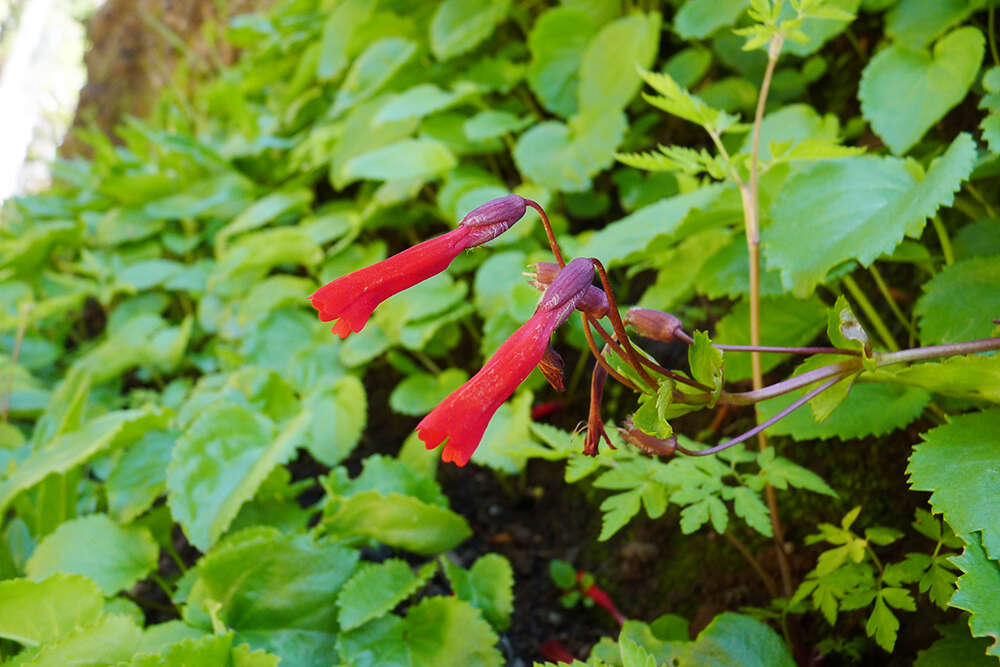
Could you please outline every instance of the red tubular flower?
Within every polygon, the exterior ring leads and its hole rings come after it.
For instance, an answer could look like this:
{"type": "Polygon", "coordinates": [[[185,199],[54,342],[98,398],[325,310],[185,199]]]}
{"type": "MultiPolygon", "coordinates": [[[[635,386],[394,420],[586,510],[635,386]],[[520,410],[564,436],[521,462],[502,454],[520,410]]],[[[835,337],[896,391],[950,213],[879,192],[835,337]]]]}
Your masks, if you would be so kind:
{"type": "Polygon", "coordinates": [[[445,270],[462,251],[479,245],[495,238],[508,229],[522,217],[526,207],[525,200],[517,194],[511,194],[491,201],[476,208],[463,218],[458,228],[412,247],[373,265],[341,277],[323,286],[309,297],[323,322],[337,320],[331,330],[342,338],[363,328],[376,306],[389,297],[445,270]]]}
{"type": "Polygon", "coordinates": [[[507,339],[477,374],[451,394],[418,424],[416,431],[429,450],[445,442],[442,459],[464,467],[477,447],[490,420],[499,407],[512,394],[544,356],[552,333],[573,312],[593,278],[593,262],[585,258],[577,258],[567,265],[544,293],[533,316],[507,339]]]}
{"type": "MultiPolygon", "coordinates": [[[[603,608],[614,616],[615,620],[621,625],[628,619],[617,609],[607,592],[600,588],[594,583],[590,587],[583,591],[584,595],[591,599],[594,603],[603,608]]],[[[577,573],[577,581],[582,583],[585,574],[582,570],[577,573]]]]}

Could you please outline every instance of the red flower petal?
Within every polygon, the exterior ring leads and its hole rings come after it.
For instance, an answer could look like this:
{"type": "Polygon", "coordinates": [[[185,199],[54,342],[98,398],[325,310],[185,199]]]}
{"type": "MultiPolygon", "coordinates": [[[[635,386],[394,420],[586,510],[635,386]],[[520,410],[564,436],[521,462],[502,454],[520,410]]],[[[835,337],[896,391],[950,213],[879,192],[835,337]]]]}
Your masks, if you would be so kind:
{"type": "Polygon", "coordinates": [[[445,270],[454,258],[467,247],[465,241],[470,232],[468,227],[459,227],[450,232],[423,242],[375,264],[343,276],[323,286],[309,297],[317,310],[321,321],[338,320],[332,328],[332,332],[345,339],[350,333],[361,331],[373,312],[374,308],[387,298],[445,270]]]}
{"type": "Polygon", "coordinates": [[[428,449],[433,449],[446,440],[441,459],[463,466],[468,462],[477,447],[490,420],[499,408],[524,380],[541,359],[544,354],[553,331],[564,319],[559,312],[539,311],[509,337],[477,374],[451,394],[418,424],[416,431],[428,449]]]}

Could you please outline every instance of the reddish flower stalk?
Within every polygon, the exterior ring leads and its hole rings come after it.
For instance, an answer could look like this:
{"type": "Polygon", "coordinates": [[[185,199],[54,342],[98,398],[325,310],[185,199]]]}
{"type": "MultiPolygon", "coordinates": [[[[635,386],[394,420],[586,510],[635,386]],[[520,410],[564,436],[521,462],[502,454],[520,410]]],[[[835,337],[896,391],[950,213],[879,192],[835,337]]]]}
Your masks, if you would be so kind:
{"type": "MultiPolygon", "coordinates": [[[[607,592],[600,588],[594,583],[590,587],[583,591],[584,595],[592,600],[597,605],[603,608],[613,615],[615,619],[621,626],[627,619],[615,606],[607,592]]],[[[582,582],[585,575],[584,571],[578,571],[577,576],[578,582],[582,582]]]]}
{"type": "MultiPolygon", "coordinates": [[[[604,367],[600,364],[595,364],[592,375],[591,389],[589,405],[587,429],[584,441],[583,455],[596,456],[599,452],[599,446],[601,439],[605,440],[610,448],[615,449],[606,431],[600,412],[600,408],[603,396],[604,387],[608,374],[604,367]]],[[[602,357],[607,351],[609,346],[605,345],[602,351],[602,357]]]]}
{"type": "Polygon", "coordinates": [[[575,660],[575,656],[557,639],[549,639],[539,647],[539,651],[543,658],[551,662],[572,664],[575,660]]]}
{"type": "Polygon", "coordinates": [[[594,269],[592,261],[586,258],[576,258],[564,268],[543,295],[533,316],[507,339],[477,374],[451,394],[418,424],[416,431],[429,450],[444,443],[442,459],[464,467],[477,447],[492,416],[544,357],[552,333],[573,311],[593,279],[594,269]]]}
{"type": "Polygon", "coordinates": [[[525,200],[517,194],[511,194],[491,201],[478,207],[465,216],[456,229],[416,245],[373,265],[341,277],[323,286],[309,297],[319,313],[320,320],[326,322],[336,320],[331,330],[343,339],[353,332],[359,332],[367,322],[376,306],[389,297],[445,270],[462,251],[482,244],[495,238],[508,229],[522,217],[526,207],[525,200]]]}

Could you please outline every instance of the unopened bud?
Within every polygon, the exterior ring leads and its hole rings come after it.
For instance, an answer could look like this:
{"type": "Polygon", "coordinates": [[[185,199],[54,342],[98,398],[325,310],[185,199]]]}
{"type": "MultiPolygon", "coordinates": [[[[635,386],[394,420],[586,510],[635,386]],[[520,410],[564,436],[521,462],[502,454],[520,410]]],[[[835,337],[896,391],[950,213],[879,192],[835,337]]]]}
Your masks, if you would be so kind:
{"type": "Polygon", "coordinates": [[[466,247],[470,248],[494,239],[512,226],[523,217],[526,209],[526,199],[516,194],[510,194],[487,202],[470,211],[460,222],[460,226],[471,229],[466,241],[466,247]]]}
{"type": "MultiPolygon", "coordinates": [[[[589,285],[577,305],[578,309],[600,319],[607,315],[609,308],[607,296],[601,288],[589,285]]],[[[560,272],[557,264],[553,262],[539,262],[534,265],[534,272],[529,275],[531,285],[537,289],[544,291],[560,272]]]]}
{"type": "Polygon", "coordinates": [[[680,337],[683,332],[683,325],[679,318],[671,314],[646,308],[635,307],[629,310],[624,319],[624,323],[631,325],[641,336],[663,342],[670,342],[680,337]]]}
{"type": "Polygon", "coordinates": [[[539,302],[537,310],[555,310],[570,304],[575,308],[587,287],[591,286],[594,275],[594,268],[593,261],[588,258],[579,257],[574,259],[561,269],[556,277],[549,285],[539,302]]]}
{"type": "Polygon", "coordinates": [[[559,392],[565,392],[564,377],[564,363],[562,358],[556,350],[549,344],[541,360],[537,365],[538,369],[554,389],[559,392]]]}
{"type": "Polygon", "coordinates": [[[619,431],[624,440],[635,446],[642,451],[655,456],[672,456],[676,450],[677,440],[675,436],[665,439],[660,439],[643,432],[634,425],[631,417],[625,417],[624,426],[619,431]]]}

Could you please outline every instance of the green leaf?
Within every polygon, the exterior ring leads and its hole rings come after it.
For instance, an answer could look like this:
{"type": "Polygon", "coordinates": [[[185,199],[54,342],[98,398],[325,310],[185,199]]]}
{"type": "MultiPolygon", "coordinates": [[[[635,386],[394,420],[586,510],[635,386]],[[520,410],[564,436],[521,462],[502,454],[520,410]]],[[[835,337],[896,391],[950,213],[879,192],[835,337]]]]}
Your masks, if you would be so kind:
{"type": "Polygon", "coordinates": [[[203,551],[207,550],[225,530],[236,515],[241,505],[252,498],[260,485],[274,467],[289,460],[302,437],[308,414],[302,413],[278,433],[268,419],[234,403],[220,401],[203,411],[176,443],[167,472],[168,503],[175,520],[183,526],[189,541],[203,551]]]}
{"type": "Polygon", "coordinates": [[[847,300],[843,295],[839,295],[834,305],[830,310],[827,328],[827,335],[832,345],[840,349],[855,350],[870,358],[872,351],[872,345],[868,335],[853,312],[847,300]]]}
{"type": "Polygon", "coordinates": [[[807,36],[808,42],[800,43],[793,40],[786,40],[784,44],[784,51],[803,57],[816,52],[831,38],[843,32],[848,26],[861,5],[861,0],[827,0],[821,4],[814,4],[807,12],[808,17],[802,22],[801,31],[807,36]],[[831,14],[823,18],[818,16],[825,13],[831,14]]]}
{"type": "Polygon", "coordinates": [[[752,528],[763,535],[769,537],[773,536],[773,531],[771,523],[770,512],[757,493],[746,487],[734,487],[731,492],[734,503],[733,508],[736,515],[741,518],[752,528]]]}
{"type": "Polygon", "coordinates": [[[915,364],[898,370],[886,369],[880,372],[888,375],[892,382],[923,388],[944,395],[1000,403],[1000,356],[969,355],[964,357],[954,357],[937,362],[915,364]]]}
{"type": "Polygon", "coordinates": [[[708,71],[712,61],[712,55],[711,51],[701,46],[697,45],[682,50],[671,56],[663,67],[663,71],[667,74],[682,88],[689,89],[698,83],[708,71]]]}
{"type": "Polygon", "coordinates": [[[370,44],[351,66],[340,87],[331,113],[335,116],[377,94],[394,74],[414,56],[417,51],[417,45],[412,41],[399,37],[387,37],[370,44]]]}
{"type": "Polygon", "coordinates": [[[345,164],[341,173],[345,184],[357,179],[388,180],[419,179],[425,180],[434,178],[452,169],[457,163],[455,158],[445,145],[433,139],[423,138],[405,140],[367,152],[350,160],[345,164]]]}
{"type": "Polygon", "coordinates": [[[428,597],[409,609],[406,619],[405,634],[410,649],[413,667],[438,667],[442,665],[478,665],[482,667],[498,667],[503,664],[502,656],[494,647],[498,639],[491,627],[474,607],[459,599],[452,597],[428,597]]]}
{"type": "Polygon", "coordinates": [[[556,585],[565,590],[575,588],[577,583],[576,574],[576,569],[569,563],[564,560],[554,559],[549,562],[549,572],[552,579],[556,585]]]}
{"type": "Polygon", "coordinates": [[[567,119],[577,111],[577,92],[579,85],[578,73],[584,50],[599,27],[587,12],[563,6],[546,11],[536,20],[529,35],[528,45],[532,56],[527,75],[529,86],[545,109],[567,119]]]}
{"type": "MultiPolygon", "coordinates": [[[[929,394],[923,390],[895,385],[855,383],[846,399],[821,423],[816,422],[810,410],[800,408],[769,428],[769,432],[778,435],[790,435],[796,440],[839,438],[845,440],[875,435],[883,435],[910,423],[922,413],[930,398],[929,394]]],[[[794,392],[759,403],[761,420],[771,417],[795,400],[803,392],[794,392]]]]}
{"type": "Polygon", "coordinates": [[[689,348],[688,353],[689,365],[693,379],[712,388],[712,401],[708,407],[712,407],[720,395],[723,387],[723,351],[715,347],[707,334],[700,331],[694,331],[694,343],[689,348]]]}
{"type": "Polygon", "coordinates": [[[961,537],[967,543],[962,554],[951,559],[964,573],[957,581],[957,589],[949,605],[970,612],[969,626],[973,637],[990,637],[994,643],[987,648],[987,654],[1000,657],[1000,645],[996,640],[1000,633],[1000,600],[995,593],[1000,587],[1000,567],[995,560],[988,558],[981,545],[978,534],[972,533],[961,537]]]}
{"type": "Polygon", "coordinates": [[[94,581],[82,576],[66,574],[56,574],[38,583],[24,579],[10,579],[0,582],[0,637],[28,646],[51,643],[67,635],[75,629],[96,621],[101,616],[104,604],[102,593],[94,581]]]}
{"type": "Polygon", "coordinates": [[[990,555],[1000,557],[1000,507],[993,501],[1000,492],[1000,483],[993,471],[1000,463],[1000,407],[987,410],[952,417],[950,423],[934,428],[922,435],[924,442],[915,447],[907,469],[912,489],[932,492],[930,503],[936,512],[941,512],[948,523],[958,534],[982,530],[982,543],[990,555]]]}
{"type": "MultiPolygon", "coordinates": [[[[776,297],[762,298],[760,306],[761,340],[763,345],[786,346],[798,346],[810,342],[823,328],[826,317],[825,307],[814,297],[802,300],[787,296],[776,297]]],[[[715,343],[750,345],[749,324],[749,303],[744,298],[725,316],[716,324],[715,343]]],[[[748,353],[730,352],[725,359],[725,376],[728,381],[736,381],[751,377],[750,357],[748,353]]],[[[768,354],[761,357],[762,370],[765,372],[779,364],[788,355],[768,354]]]]}
{"type": "Polygon", "coordinates": [[[722,133],[730,129],[735,129],[738,118],[712,107],[697,96],[682,88],[666,73],[656,73],[645,71],[640,73],[645,82],[658,92],[660,96],[654,96],[643,93],[643,97],[647,102],[668,113],[701,126],[711,133],[722,133]]]}
{"type": "Polygon", "coordinates": [[[80,574],[94,579],[108,597],[129,588],[156,568],[160,549],[146,528],[120,526],[103,514],[96,514],[65,522],[42,540],[26,563],[25,570],[28,576],[40,581],[56,573],[80,574]]]}
{"type": "Polygon", "coordinates": [[[623,667],[656,667],[657,664],[654,656],[648,652],[645,648],[634,642],[626,638],[621,638],[619,641],[622,663],[623,667]]]}
{"type": "Polygon", "coordinates": [[[763,452],[756,457],[761,469],[761,476],[776,488],[784,489],[789,486],[808,490],[833,497],[837,497],[836,493],[821,477],[809,470],[800,466],[785,458],[779,457],[765,456],[763,452]]]}
{"type": "Polygon", "coordinates": [[[726,612],[715,617],[694,641],[682,645],[678,663],[682,667],[719,667],[739,665],[743,667],[793,667],[796,662],[778,634],[762,622],[751,617],[731,612],[726,612]]]}
{"type": "Polygon", "coordinates": [[[216,236],[216,243],[219,248],[224,248],[228,239],[240,233],[259,228],[288,213],[306,209],[313,199],[313,190],[304,188],[295,188],[286,190],[280,190],[269,194],[253,203],[218,232],[216,236]]]}
{"type": "Polygon", "coordinates": [[[622,110],[635,96],[641,84],[638,68],[647,69],[652,63],[659,47],[660,17],[657,12],[646,15],[635,14],[618,19],[603,27],[591,40],[584,53],[580,64],[578,96],[580,110],[622,110]]]}
{"type": "Polygon", "coordinates": [[[692,209],[705,208],[722,193],[722,186],[706,186],[685,194],[667,198],[640,209],[622,219],[607,225],[601,230],[589,236],[583,236],[577,255],[596,257],[607,266],[619,263],[633,253],[643,250],[658,236],[672,236],[692,209]]]}
{"type": "Polygon", "coordinates": [[[640,511],[641,493],[640,489],[636,488],[628,491],[610,496],[604,500],[600,506],[602,513],[602,528],[598,540],[605,541],[611,537],[631,520],[640,511]]]}
{"type": "Polygon", "coordinates": [[[432,51],[438,60],[447,60],[472,50],[488,37],[494,31],[495,27],[505,19],[510,5],[509,0],[444,0],[436,10],[430,24],[430,42],[432,51]]]}
{"type": "Polygon", "coordinates": [[[895,42],[916,49],[924,46],[949,29],[961,23],[975,10],[984,4],[978,0],[938,0],[934,2],[923,2],[919,0],[901,0],[885,14],[885,31],[895,42]]]}
{"type": "Polygon", "coordinates": [[[401,93],[386,104],[375,114],[374,121],[375,125],[387,122],[394,122],[414,118],[421,118],[435,112],[447,108],[460,99],[461,95],[453,92],[447,92],[433,84],[425,83],[412,87],[401,93]]]}
{"type": "Polygon", "coordinates": [[[919,141],[927,130],[965,97],[976,78],[984,53],[985,39],[977,27],[967,26],[958,29],[941,38],[934,46],[933,53],[899,44],[891,46],[873,57],[863,72],[858,94],[864,115],[871,123],[873,129],[897,155],[904,154],[919,141]],[[923,103],[899,106],[899,99],[920,99],[923,103]]]}
{"type": "Polygon", "coordinates": [[[366,491],[341,500],[335,511],[324,519],[324,527],[333,534],[366,536],[391,546],[397,547],[423,555],[433,555],[453,548],[472,534],[464,518],[448,509],[426,503],[414,497],[397,493],[382,494],[377,491],[366,491]]]}
{"type": "Polygon", "coordinates": [[[824,162],[788,180],[771,208],[772,224],[763,231],[764,252],[769,268],[781,270],[783,284],[798,295],[805,295],[825,279],[829,271],[842,262],[853,259],[867,267],[881,255],[890,253],[906,236],[918,236],[928,218],[942,206],[950,206],[955,192],[971,172],[976,156],[975,141],[965,133],[958,136],[943,155],[933,162],[925,176],[918,181],[905,161],[891,158],[857,157],[824,162]]]}
{"type": "Polygon", "coordinates": [[[483,141],[501,137],[507,134],[512,134],[532,124],[532,120],[528,118],[523,118],[509,112],[498,110],[484,110],[473,116],[463,124],[463,130],[467,138],[473,141],[483,141]]]}
{"type": "Polygon", "coordinates": [[[396,412],[411,416],[422,416],[429,412],[452,392],[468,380],[468,375],[463,369],[451,368],[445,370],[436,376],[422,372],[411,375],[398,384],[389,396],[389,404],[396,412]]]}
{"type": "Polygon", "coordinates": [[[193,572],[194,580],[184,610],[184,617],[190,624],[207,629],[213,627],[205,606],[213,601],[221,604],[216,615],[226,626],[241,631],[264,631],[291,629],[331,632],[336,626],[337,610],[335,600],[341,588],[354,571],[359,557],[358,552],[325,540],[316,541],[308,535],[283,535],[273,528],[255,527],[230,536],[202,558],[193,572]]]}
{"type": "Polygon", "coordinates": [[[135,443],[122,453],[112,469],[106,482],[109,514],[122,523],[128,523],[148,509],[158,497],[165,493],[166,483],[165,471],[170,461],[171,452],[178,435],[177,431],[154,430],[146,433],[135,443]]]}
{"type": "Polygon", "coordinates": [[[109,413],[88,422],[79,429],[69,431],[57,437],[46,445],[32,451],[27,458],[0,483],[0,514],[18,493],[37,484],[50,474],[63,474],[99,455],[130,444],[147,431],[165,427],[167,420],[166,413],[149,410],[123,410],[109,413]]]}
{"type": "Polygon", "coordinates": [[[80,662],[81,656],[86,656],[87,664],[107,665],[130,659],[134,654],[135,646],[141,635],[141,630],[130,617],[117,615],[104,615],[93,623],[82,627],[52,643],[43,645],[41,649],[27,664],[37,667],[61,667],[80,662]]]}
{"type": "Polygon", "coordinates": [[[320,44],[320,53],[316,71],[317,77],[321,80],[332,80],[348,65],[348,48],[352,36],[361,25],[370,18],[375,8],[372,4],[363,0],[351,0],[337,4],[329,14],[323,27],[320,44]]]}
{"type": "Polygon", "coordinates": [[[748,0],[688,0],[677,12],[674,19],[674,27],[680,37],[686,40],[697,40],[706,38],[720,28],[733,25],[738,17],[742,14],[748,5],[748,0]]]}
{"type": "Polygon", "coordinates": [[[936,640],[929,648],[919,651],[913,665],[917,667],[949,667],[958,664],[968,667],[995,667],[996,661],[985,654],[991,642],[984,639],[977,640],[972,638],[967,624],[960,620],[944,625],[935,626],[942,636],[936,640]]]}
{"type": "Polygon", "coordinates": [[[971,339],[989,337],[995,325],[990,321],[1000,310],[1000,261],[995,257],[978,257],[959,262],[945,268],[930,281],[924,284],[924,294],[918,302],[915,310],[920,319],[922,341],[928,344],[960,342],[971,339]]]}
{"type": "Polygon", "coordinates": [[[337,605],[340,609],[338,621],[343,630],[350,630],[387,613],[422,587],[435,574],[437,567],[435,563],[429,563],[416,576],[407,562],[397,559],[390,559],[379,563],[366,563],[344,584],[337,599],[337,605]]]}
{"type": "Polygon", "coordinates": [[[518,168],[526,177],[538,184],[552,189],[568,192],[580,192],[590,187],[592,177],[613,163],[615,150],[623,139],[627,123],[623,113],[616,110],[590,110],[572,117],[568,125],[555,121],[547,121],[537,124],[521,135],[514,149],[513,155],[518,168]]]}
{"type": "Polygon", "coordinates": [[[891,652],[895,644],[899,627],[899,621],[879,594],[876,600],[872,612],[866,624],[866,633],[875,639],[876,643],[887,652],[891,652]]]}
{"type": "Polygon", "coordinates": [[[242,236],[223,253],[209,275],[207,287],[214,294],[225,297],[244,296],[246,285],[261,280],[275,266],[286,264],[293,264],[313,267],[321,261],[323,256],[321,248],[306,230],[294,227],[283,227],[250,233],[242,236]]]}
{"type": "MultiPolygon", "coordinates": [[[[514,575],[510,562],[502,555],[490,553],[479,557],[468,571],[461,568],[446,557],[442,557],[441,563],[455,595],[480,610],[486,620],[498,631],[503,631],[510,627],[510,618],[513,611],[513,597],[514,575]]],[[[575,573],[571,578],[575,584],[575,573]]]]}
{"type": "Polygon", "coordinates": [[[364,387],[360,380],[353,376],[345,376],[336,381],[332,386],[322,387],[314,391],[302,400],[302,409],[309,417],[309,423],[305,426],[304,446],[319,461],[328,466],[334,465],[347,458],[360,441],[367,422],[367,399],[364,387]]]}

